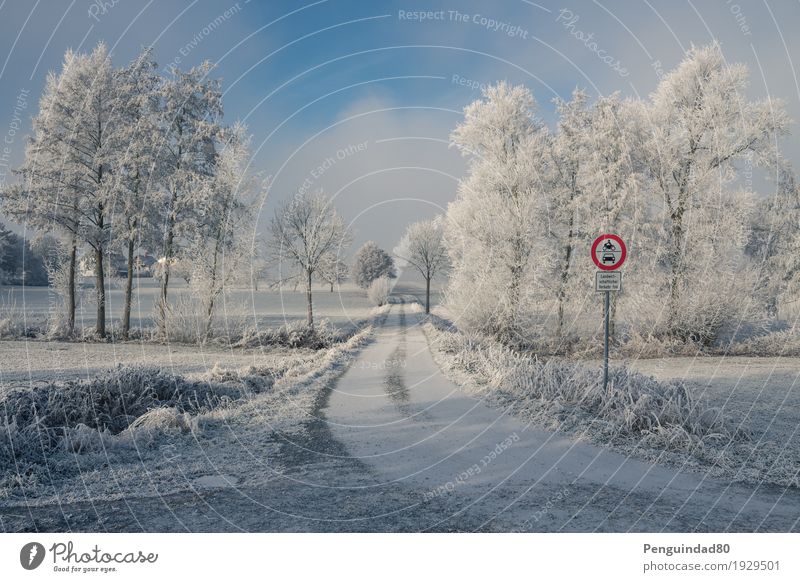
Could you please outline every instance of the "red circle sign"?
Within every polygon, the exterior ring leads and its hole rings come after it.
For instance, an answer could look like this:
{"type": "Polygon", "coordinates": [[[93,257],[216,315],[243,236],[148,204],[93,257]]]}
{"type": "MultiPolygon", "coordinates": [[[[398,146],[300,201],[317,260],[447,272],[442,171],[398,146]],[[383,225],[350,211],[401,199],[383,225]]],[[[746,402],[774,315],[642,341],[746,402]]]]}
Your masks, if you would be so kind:
{"type": "Polygon", "coordinates": [[[591,255],[592,259],[598,268],[605,271],[612,271],[620,268],[625,262],[627,255],[627,248],[623,240],[618,236],[614,234],[603,234],[596,238],[591,247],[591,255]]]}

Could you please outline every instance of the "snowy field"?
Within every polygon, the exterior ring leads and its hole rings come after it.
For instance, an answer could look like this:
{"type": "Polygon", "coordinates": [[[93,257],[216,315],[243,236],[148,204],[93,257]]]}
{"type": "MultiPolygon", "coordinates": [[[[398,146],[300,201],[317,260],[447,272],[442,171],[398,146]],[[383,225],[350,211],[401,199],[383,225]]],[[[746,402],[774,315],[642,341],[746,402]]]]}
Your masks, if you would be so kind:
{"type": "Polygon", "coordinates": [[[800,465],[800,358],[780,357],[712,357],[676,358],[629,361],[630,368],[662,380],[677,380],[687,382],[696,396],[707,400],[709,404],[740,420],[752,433],[752,444],[756,446],[747,452],[746,456],[738,455],[741,466],[733,468],[737,478],[755,481],[765,472],[776,473],[780,466],[787,479],[797,484],[800,465]]]}
{"type": "MultiPolygon", "coordinates": [[[[239,368],[258,364],[266,349],[247,349],[208,345],[164,344],[138,341],[118,342],[76,342],[17,339],[0,341],[0,390],[54,380],[91,379],[102,371],[122,365],[156,366],[176,374],[201,374],[216,367],[239,368]]],[[[256,320],[258,330],[306,320],[306,298],[303,291],[284,290],[278,291],[260,287],[258,291],[232,290],[226,305],[228,316],[237,322],[256,320]]],[[[316,320],[327,319],[338,328],[349,329],[368,318],[373,308],[367,300],[365,291],[351,285],[345,285],[331,293],[328,287],[319,286],[313,295],[316,320]]],[[[45,321],[50,303],[49,289],[42,287],[2,287],[0,293],[5,309],[12,308],[18,317],[25,317],[31,326],[45,321]]],[[[141,282],[135,296],[137,301],[132,312],[133,325],[151,326],[152,306],[158,291],[154,281],[147,279],[141,282]]],[[[94,324],[94,306],[83,303],[78,312],[79,325],[90,327],[94,324]]],[[[123,292],[114,288],[109,294],[111,312],[117,322],[116,311],[123,292]]],[[[402,282],[397,285],[398,291],[421,296],[420,288],[402,282]]],[[[299,351],[270,347],[269,356],[294,355],[299,351]]],[[[173,297],[187,293],[187,289],[177,285],[173,297]]],[[[432,300],[439,298],[436,292],[432,300]]]]}
{"type": "MultiPolygon", "coordinates": [[[[131,340],[127,342],[71,342],[18,339],[0,341],[0,390],[54,380],[90,379],[105,370],[122,365],[138,365],[155,366],[177,374],[203,374],[216,366],[233,369],[259,364],[264,353],[263,349],[237,349],[208,345],[202,346],[173,343],[161,344],[131,340]]],[[[305,320],[306,298],[304,292],[289,290],[278,291],[261,287],[257,292],[243,289],[230,291],[225,312],[227,317],[234,325],[251,324],[255,320],[257,330],[305,320]]],[[[364,291],[353,286],[345,286],[333,293],[321,287],[314,294],[315,316],[319,319],[328,318],[335,327],[351,328],[368,317],[371,309],[364,291]]],[[[29,325],[41,324],[46,320],[51,299],[47,287],[6,287],[0,291],[4,304],[13,308],[18,317],[25,317],[29,325]]],[[[156,281],[143,279],[136,290],[132,318],[133,326],[152,326],[152,307],[158,292],[156,281]]],[[[77,313],[78,325],[89,328],[94,324],[94,306],[83,302],[77,313]]],[[[118,312],[123,292],[119,289],[111,289],[109,307],[114,322],[118,321],[118,312]]],[[[270,348],[269,357],[296,354],[298,350],[270,348]]],[[[188,295],[188,289],[177,284],[173,296],[188,295]]]]}
{"type": "MultiPolygon", "coordinates": [[[[239,320],[243,318],[250,323],[257,322],[258,326],[273,327],[304,319],[306,315],[306,297],[302,287],[296,291],[291,287],[280,290],[271,289],[264,283],[256,290],[249,288],[230,289],[219,316],[239,320]]],[[[335,326],[347,326],[365,317],[370,309],[364,290],[351,285],[343,285],[332,293],[326,285],[315,285],[314,304],[317,315],[330,319],[335,326]]],[[[12,310],[20,316],[24,315],[29,325],[42,325],[53,306],[55,300],[48,287],[0,287],[0,312],[12,310]]],[[[151,327],[153,310],[158,293],[158,281],[148,278],[141,278],[134,290],[131,321],[133,327],[151,327]]],[[[82,299],[75,316],[79,326],[89,328],[95,324],[95,307],[92,302],[93,286],[88,283],[82,289],[82,299]]],[[[107,294],[108,308],[108,321],[116,325],[120,320],[124,291],[119,285],[114,285],[107,294]]],[[[170,291],[170,300],[177,301],[181,298],[188,298],[190,294],[184,282],[177,279],[170,291]]]]}

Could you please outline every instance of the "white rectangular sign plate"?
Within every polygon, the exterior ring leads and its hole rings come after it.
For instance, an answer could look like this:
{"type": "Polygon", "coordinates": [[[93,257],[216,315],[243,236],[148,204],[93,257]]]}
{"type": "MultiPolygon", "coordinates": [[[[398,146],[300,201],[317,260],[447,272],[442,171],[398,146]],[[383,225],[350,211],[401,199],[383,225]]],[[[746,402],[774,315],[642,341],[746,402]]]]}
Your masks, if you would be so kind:
{"type": "Polygon", "coordinates": [[[595,287],[597,292],[617,291],[621,290],[621,285],[622,273],[618,271],[596,271],[595,287]]]}

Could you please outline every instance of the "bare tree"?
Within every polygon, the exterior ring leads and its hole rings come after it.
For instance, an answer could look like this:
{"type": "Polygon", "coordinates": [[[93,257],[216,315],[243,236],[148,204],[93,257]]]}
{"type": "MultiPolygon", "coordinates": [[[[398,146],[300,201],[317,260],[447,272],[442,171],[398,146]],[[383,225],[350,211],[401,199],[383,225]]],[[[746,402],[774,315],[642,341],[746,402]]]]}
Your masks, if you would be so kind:
{"type": "Polygon", "coordinates": [[[405,263],[412,266],[420,272],[426,282],[426,291],[425,312],[430,313],[430,292],[431,280],[443,269],[448,266],[448,256],[443,236],[443,231],[440,220],[438,218],[433,220],[416,222],[409,226],[394,252],[401,266],[405,263]]]}
{"type": "Polygon", "coordinates": [[[349,238],[343,222],[330,201],[320,190],[319,191],[313,194],[299,193],[289,202],[277,210],[271,223],[272,251],[279,264],[279,281],[285,281],[302,276],[306,287],[307,303],[307,324],[313,326],[312,280],[314,276],[328,260],[349,243],[349,238]],[[282,274],[287,267],[296,267],[300,274],[282,274]]]}
{"type": "Polygon", "coordinates": [[[331,256],[322,264],[318,274],[320,280],[330,285],[330,292],[334,293],[334,287],[340,284],[348,279],[350,270],[348,265],[341,259],[336,256],[331,256]]]}

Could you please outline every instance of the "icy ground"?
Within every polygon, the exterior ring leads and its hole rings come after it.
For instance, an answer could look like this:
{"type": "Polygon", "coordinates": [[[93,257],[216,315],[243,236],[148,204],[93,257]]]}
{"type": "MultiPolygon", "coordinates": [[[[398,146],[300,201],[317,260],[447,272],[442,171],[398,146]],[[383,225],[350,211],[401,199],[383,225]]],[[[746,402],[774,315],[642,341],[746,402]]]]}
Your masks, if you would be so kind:
{"type": "MultiPolygon", "coordinates": [[[[105,465],[86,467],[79,476],[58,484],[50,496],[0,500],[0,528],[6,531],[240,531],[640,531],[783,531],[800,529],[800,492],[796,489],[745,483],[732,484],[697,473],[641,462],[556,433],[542,431],[470,397],[440,372],[418,325],[419,315],[406,306],[396,304],[372,340],[325,353],[326,360],[312,370],[305,361],[291,380],[307,388],[289,396],[265,396],[221,415],[200,434],[174,435],[155,448],[124,453],[110,450],[105,465]]],[[[776,373],[766,361],[719,367],[719,374],[712,374],[712,358],[699,362],[636,362],[638,368],[664,378],[686,373],[716,399],[728,397],[746,410],[754,402],[772,436],[787,436],[797,409],[791,388],[799,363],[781,359],[776,373]]],[[[188,351],[179,357],[189,373],[206,360],[188,351]]],[[[241,354],[244,366],[255,355],[241,354]]],[[[234,358],[224,365],[241,365],[234,358]]]]}

